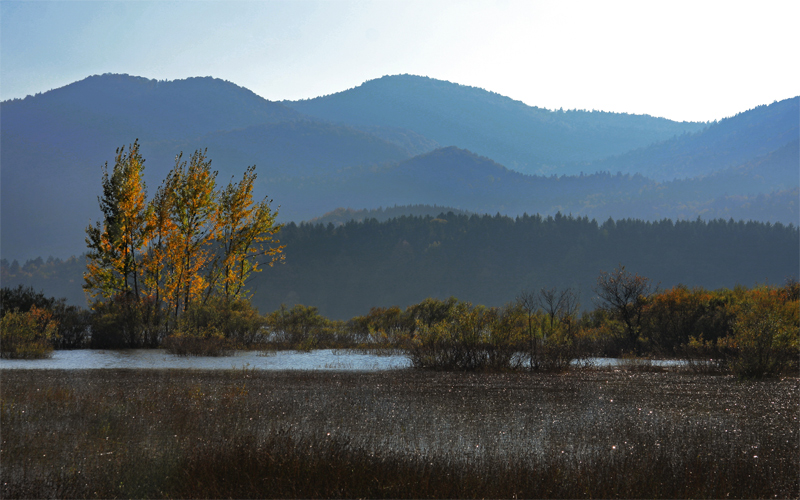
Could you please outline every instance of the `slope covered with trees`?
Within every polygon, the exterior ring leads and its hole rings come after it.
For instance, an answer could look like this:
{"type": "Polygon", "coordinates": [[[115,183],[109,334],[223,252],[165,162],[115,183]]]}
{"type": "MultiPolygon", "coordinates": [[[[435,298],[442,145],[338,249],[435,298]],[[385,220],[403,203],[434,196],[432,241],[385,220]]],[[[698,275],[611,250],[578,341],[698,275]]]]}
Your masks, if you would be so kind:
{"type": "Polygon", "coordinates": [[[740,168],[730,169],[711,177],[660,183],[640,175],[599,173],[573,176],[529,176],[506,168],[489,159],[455,147],[447,147],[400,162],[368,167],[342,169],[330,174],[314,177],[273,179],[270,188],[280,195],[284,206],[292,206],[299,219],[307,220],[340,207],[355,206],[370,207],[413,204],[442,205],[470,212],[498,214],[515,216],[526,212],[553,215],[558,212],[600,219],[634,217],[650,220],[671,219],[720,218],[749,219],[797,224],[800,220],[797,203],[792,202],[791,193],[799,184],[773,169],[772,156],[760,159],[740,168]]]}
{"type": "MultiPolygon", "coordinates": [[[[281,303],[314,305],[326,316],[343,319],[366,313],[371,307],[408,306],[429,297],[446,298],[452,296],[478,304],[497,306],[514,299],[521,290],[570,286],[580,292],[580,302],[586,309],[594,306],[593,292],[599,272],[614,269],[620,264],[666,288],[681,284],[712,289],[762,283],[783,283],[787,277],[799,276],[800,233],[796,227],[739,221],[674,221],[608,220],[599,224],[596,220],[558,215],[554,217],[528,216],[518,217],[442,214],[438,217],[402,217],[383,222],[369,220],[341,225],[287,224],[278,235],[285,248],[285,262],[254,276],[247,285],[253,292],[252,302],[262,312],[277,310],[281,303]]],[[[2,261],[3,284],[30,284],[45,291],[66,289],[65,283],[79,291],[83,269],[79,260],[30,262],[22,265],[2,261]],[[73,276],[61,268],[72,269],[73,276]]]]}
{"type": "Polygon", "coordinates": [[[680,124],[650,117],[598,112],[553,112],[533,107],[479,89],[413,76],[385,77],[336,95],[286,105],[327,110],[318,117],[305,116],[283,104],[270,102],[234,84],[207,77],[167,82],[121,75],[101,75],[28,98],[2,102],[0,194],[0,253],[9,260],[52,256],[64,259],[84,252],[82,229],[96,214],[96,197],[102,194],[96,179],[108,152],[139,139],[142,155],[149,160],[143,180],[156,186],[170,170],[178,153],[206,147],[221,180],[237,176],[242,167],[257,164],[260,175],[254,186],[255,197],[279,200],[282,222],[308,220],[341,207],[375,208],[388,206],[437,205],[474,213],[499,213],[514,216],[527,212],[553,215],[559,212],[596,218],[686,219],[728,217],[798,224],[798,163],[797,98],[757,108],[713,124],[680,124]],[[547,175],[526,175],[519,171],[534,154],[547,175]],[[672,139],[640,149],[663,138],[672,139]]]}
{"type": "Polygon", "coordinates": [[[390,126],[413,130],[445,146],[457,146],[490,158],[512,169],[531,174],[547,174],[560,171],[555,167],[572,162],[587,162],[619,154],[682,134],[702,129],[706,124],[673,121],[648,116],[586,111],[554,111],[530,106],[495,93],[476,88],[414,75],[394,75],[368,81],[358,87],[334,94],[306,100],[283,103],[304,114],[332,121],[363,126],[390,126]]]}
{"type": "MultiPolygon", "coordinates": [[[[634,150],[619,156],[592,162],[587,165],[576,165],[563,169],[564,173],[604,171],[631,173],[639,173],[657,180],[669,180],[705,176],[726,168],[740,166],[756,159],[787,148],[796,150],[800,129],[800,96],[767,105],[763,105],[711,124],[702,131],[691,134],[687,133],[647,147],[634,150]]],[[[794,169],[789,179],[797,181],[797,163],[783,152],[776,155],[773,161],[778,162],[780,170],[794,169]]]]}

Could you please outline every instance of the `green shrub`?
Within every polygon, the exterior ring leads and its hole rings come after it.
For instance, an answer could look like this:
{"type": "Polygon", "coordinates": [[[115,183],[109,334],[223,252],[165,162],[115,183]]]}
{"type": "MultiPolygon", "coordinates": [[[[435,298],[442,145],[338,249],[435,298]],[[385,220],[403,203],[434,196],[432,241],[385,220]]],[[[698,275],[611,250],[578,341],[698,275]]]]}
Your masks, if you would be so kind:
{"type": "Polygon", "coordinates": [[[265,323],[265,319],[259,315],[257,310],[246,300],[236,299],[230,300],[220,297],[210,297],[207,301],[194,303],[180,316],[177,324],[176,333],[183,335],[189,335],[200,338],[207,337],[219,337],[244,346],[248,346],[260,340],[261,330],[265,323]]]}
{"type": "Polygon", "coordinates": [[[411,332],[414,328],[414,323],[409,314],[404,313],[398,306],[388,308],[372,307],[367,315],[354,317],[347,324],[347,329],[351,334],[355,343],[363,347],[376,348],[394,348],[406,342],[411,332]]]}
{"type": "Polygon", "coordinates": [[[405,349],[414,367],[426,369],[475,371],[479,370],[498,370],[519,369],[525,361],[520,354],[525,348],[523,337],[524,328],[520,316],[512,306],[501,310],[480,306],[474,307],[468,302],[450,301],[437,312],[447,311],[443,319],[438,315],[428,317],[435,318],[431,325],[418,318],[416,330],[405,349]]]}

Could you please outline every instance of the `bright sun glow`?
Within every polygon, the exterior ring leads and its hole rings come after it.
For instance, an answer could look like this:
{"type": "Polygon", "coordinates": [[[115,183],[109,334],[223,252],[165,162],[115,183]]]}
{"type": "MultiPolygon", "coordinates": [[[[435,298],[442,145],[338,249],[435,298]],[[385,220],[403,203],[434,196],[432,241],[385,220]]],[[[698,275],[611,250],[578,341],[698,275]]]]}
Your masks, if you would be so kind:
{"type": "Polygon", "coordinates": [[[797,61],[800,55],[794,34],[800,9],[799,2],[651,2],[447,1],[386,1],[200,2],[1,2],[0,97],[4,100],[50,90],[94,74],[121,73],[160,79],[178,79],[193,76],[216,76],[248,88],[270,100],[308,98],[340,91],[387,74],[417,74],[483,88],[541,107],[643,113],[679,120],[712,120],[800,94],[797,61]]]}

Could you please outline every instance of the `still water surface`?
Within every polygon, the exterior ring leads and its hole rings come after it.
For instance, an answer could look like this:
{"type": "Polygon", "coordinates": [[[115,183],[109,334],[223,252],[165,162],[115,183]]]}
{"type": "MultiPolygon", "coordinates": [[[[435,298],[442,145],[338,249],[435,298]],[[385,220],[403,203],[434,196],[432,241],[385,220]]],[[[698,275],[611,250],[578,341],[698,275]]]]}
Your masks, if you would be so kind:
{"type": "Polygon", "coordinates": [[[52,358],[36,360],[16,360],[0,359],[0,369],[112,369],[120,368],[143,369],[190,369],[213,370],[239,369],[278,370],[377,371],[404,368],[411,365],[405,356],[380,356],[365,354],[355,354],[343,351],[327,350],[317,350],[309,352],[283,351],[264,355],[257,351],[241,351],[229,356],[214,357],[176,356],[159,349],[88,350],[54,351],[52,358]]]}
{"type": "MultiPolygon", "coordinates": [[[[68,351],[54,351],[52,358],[35,360],[18,360],[0,359],[0,370],[7,369],[115,369],[119,368],[140,369],[186,369],[217,370],[238,369],[275,370],[380,371],[411,367],[410,359],[401,355],[380,356],[333,350],[317,350],[309,352],[281,351],[264,355],[258,351],[240,351],[229,356],[217,357],[177,356],[158,349],[97,350],[87,349],[68,351]]],[[[591,358],[583,362],[592,366],[605,367],[624,365],[625,361],[612,358],[591,358]]],[[[655,366],[676,366],[683,362],[675,360],[654,360],[649,363],[655,366]]]]}

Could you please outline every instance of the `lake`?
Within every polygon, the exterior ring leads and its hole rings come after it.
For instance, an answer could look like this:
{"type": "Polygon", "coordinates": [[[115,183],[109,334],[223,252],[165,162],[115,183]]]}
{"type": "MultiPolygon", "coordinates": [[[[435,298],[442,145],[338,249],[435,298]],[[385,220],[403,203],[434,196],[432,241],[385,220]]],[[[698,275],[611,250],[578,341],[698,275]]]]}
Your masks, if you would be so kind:
{"type": "MultiPolygon", "coordinates": [[[[0,359],[0,370],[9,369],[182,369],[217,370],[243,369],[266,370],[355,371],[380,371],[406,368],[412,366],[407,357],[400,355],[390,355],[382,356],[337,350],[315,350],[310,352],[288,351],[272,352],[266,355],[259,351],[239,351],[229,356],[213,357],[177,356],[160,349],[142,349],[108,350],[85,349],[54,351],[53,356],[47,359],[27,360],[0,359]]],[[[624,365],[627,361],[613,358],[590,358],[584,362],[596,367],[607,367],[624,365]]],[[[681,365],[681,360],[652,360],[649,364],[666,367],[681,365]]]]}
{"type": "Polygon", "coordinates": [[[317,350],[309,352],[287,351],[279,351],[265,355],[258,351],[240,351],[229,356],[213,357],[177,356],[160,349],[88,350],[54,351],[52,358],[33,360],[18,360],[0,359],[0,369],[117,369],[121,368],[140,369],[185,369],[218,370],[240,369],[275,370],[381,371],[408,367],[411,363],[403,356],[381,356],[332,350],[317,350]]]}

